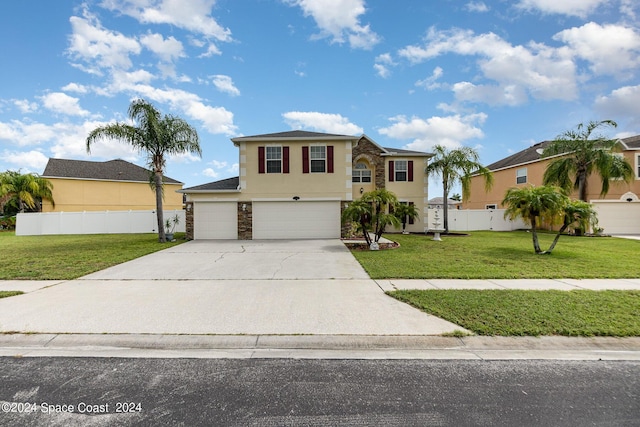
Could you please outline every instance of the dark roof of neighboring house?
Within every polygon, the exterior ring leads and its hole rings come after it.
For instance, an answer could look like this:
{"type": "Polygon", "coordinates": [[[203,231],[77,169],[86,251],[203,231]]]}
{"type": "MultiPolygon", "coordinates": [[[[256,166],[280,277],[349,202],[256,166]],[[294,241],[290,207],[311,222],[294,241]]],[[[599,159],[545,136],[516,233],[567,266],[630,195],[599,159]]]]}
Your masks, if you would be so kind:
{"type": "MultiPolygon", "coordinates": [[[[119,159],[102,162],[50,158],[44,171],[42,176],[46,178],[69,178],[99,180],[127,181],[142,182],[149,182],[149,179],[151,171],[147,169],[126,161],[119,159]]],[[[163,179],[165,183],[177,184],[181,184],[181,182],[164,175],[163,179]]]]}
{"type": "Polygon", "coordinates": [[[621,140],[628,148],[633,149],[640,149],[640,135],[630,137],[626,138],[622,138],[621,140]]]}
{"type": "Polygon", "coordinates": [[[187,188],[180,191],[180,192],[195,191],[208,191],[231,190],[237,190],[239,185],[239,177],[235,177],[229,178],[196,186],[187,188]]]}
{"type": "MultiPolygon", "coordinates": [[[[543,141],[505,158],[497,161],[487,166],[489,170],[494,171],[523,164],[531,163],[540,160],[541,156],[541,151],[552,141],[543,141]]],[[[620,139],[629,149],[635,149],[640,148],[640,135],[620,139]]]]}

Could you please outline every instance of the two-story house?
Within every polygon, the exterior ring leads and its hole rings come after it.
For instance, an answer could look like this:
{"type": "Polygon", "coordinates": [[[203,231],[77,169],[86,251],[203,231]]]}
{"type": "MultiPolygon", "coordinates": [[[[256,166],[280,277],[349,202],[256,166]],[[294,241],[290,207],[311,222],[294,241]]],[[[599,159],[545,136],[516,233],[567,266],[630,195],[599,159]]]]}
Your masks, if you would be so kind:
{"type": "MultiPolygon", "coordinates": [[[[588,193],[587,198],[596,208],[601,226],[609,233],[631,234],[640,233],[640,216],[635,212],[640,212],[640,135],[620,139],[621,155],[625,157],[634,170],[634,180],[630,183],[619,180],[611,181],[609,190],[606,196],[600,196],[602,186],[601,179],[597,174],[592,174],[587,182],[588,193]]],[[[504,208],[501,203],[507,190],[512,187],[532,185],[537,186],[542,185],[544,172],[552,158],[542,158],[541,154],[550,141],[543,141],[491,164],[486,167],[493,172],[494,184],[490,191],[485,190],[482,177],[476,176],[471,178],[470,196],[463,204],[463,209],[499,209],[504,208]]],[[[573,191],[572,197],[577,199],[577,192],[573,191]]]]}
{"type": "Polygon", "coordinates": [[[186,219],[187,239],[263,239],[340,238],[345,232],[341,223],[341,213],[348,204],[364,193],[377,188],[385,188],[395,193],[401,202],[414,204],[423,215],[407,226],[408,231],[422,232],[426,229],[427,179],[424,171],[431,154],[412,151],[381,147],[366,136],[352,136],[300,131],[290,131],[278,133],[232,138],[232,142],[239,150],[239,176],[184,189],[179,192],[186,194],[186,219]]]}

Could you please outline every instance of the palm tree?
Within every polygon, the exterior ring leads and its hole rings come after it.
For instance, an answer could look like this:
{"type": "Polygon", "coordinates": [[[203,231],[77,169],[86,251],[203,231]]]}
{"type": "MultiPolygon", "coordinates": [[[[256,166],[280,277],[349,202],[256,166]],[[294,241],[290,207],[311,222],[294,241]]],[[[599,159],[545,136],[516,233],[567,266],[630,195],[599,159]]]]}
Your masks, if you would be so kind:
{"type": "Polygon", "coordinates": [[[493,184],[493,177],[491,171],[479,163],[479,154],[472,148],[466,147],[450,150],[440,144],[434,147],[435,156],[430,161],[426,169],[426,173],[430,176],[441,177],[443,186],[443,200],[444,232],[448,234],[448,201],[450,189],[459,182],[462,187],[462,199],[465,200],[470,196],[470,184],[472,175],[479,175],[483,176],[485,184],[485,189],[488,191],[493,184]]]}
{"type": "Polygon", "coordinates": [[[149,166],[152,172],[152,187],[155,191],[158,233],[160,242],[166,242],[164,226],[162,202],[163,190],[163,175],[167,156],[181,154],[189,152],[201,156],[201,151],[197,131],[183,119],[169,115],[163,115],[150,103],[142,99],[138,99],[131,102],[128,111],[128,115],[134,125],[123,123],[114,123],[96,128],[87,136],[86,145],[88,153],[93,143],[100,140],[120,140],[128,143],[141,152],[146,154],[149,166]]]}
{"type": "Polygon", "coordinates": [[[406,224],[409,219],[415,219],[419,217],[419,212],[415,205],[416,204],[402,203],[398,203],[394,209],[393,214],[399,219],[402,224],[402,230],[403,234],[406,233],[406,224]]]}
{"type": "Polygon", "coordinates": [[[398,201],[395,194],[385,189],[378,189],[363,194],[361,198],[350,203],[348,207],[343,211],[342,218],[343,221],[352,221],[358,225],[358,231],[363,233],[366,243],[371,249],[375,249],[384,230],[387,225],[392,225],[396,226],[400,225],[400,221],[394,214],[388,213],[389,208],[393,209],[397,209],[398,205],[398,201]],[[374,236],[374,241],[371,240],[370,231],[374,236]]]}
{"type": "Polygon", "coordinates": [[[593,136],[593,132],[602,127],[617,127],[616,123],[610,119],[601,121],[591,121],[587,125],[579,124],[576,129],[567,131],[560,135],[547,146],[542,153],[542,157],[561,156],[550,161],[544,173],[543,180],[543,185],[557,185],[568,193],[573,189],[578,190],[578,199],[587,202],[587,178],[594,173],[600,175],[602,182],[601,193],[602,197],[608,193],[611,179],[622,179],[628,182],[633,179],[633,169],[626,159],[614,153],[619,148],[617,139],[607,139],[602,136],[593,136]]]}
{"type": "Polygon", "coordinates": [[[576,200],[571,201],[560,188],[552,186],[513,187],[508,190],[502,203],[506,206],[505,217],[512,219],[520,217],[531,226],[531,231],[535,254],[550,254],[555,247],[561,234],[571,227],[585,229],[597,222],[595,211],[591,205],[585,202],[576,200]],[[540,247],[537,232],[537,223],[543,221],[554,222],[561,217],[563,223],[548,250],[543,251],[540,247]]]}
{"type": "Polygon", "coordinates": [[[27,207],[32,210],[38,209],[37,203],[39,199],[44,199],[48,200],[55,206],[52,194],[52,190],[53,186],[50,181],[35,174],[22,174],[18,171],[7,171],[0,174],[0,198],[8,197],[6,204],[14,206],[18,212],[23,213],[27,207]]]}

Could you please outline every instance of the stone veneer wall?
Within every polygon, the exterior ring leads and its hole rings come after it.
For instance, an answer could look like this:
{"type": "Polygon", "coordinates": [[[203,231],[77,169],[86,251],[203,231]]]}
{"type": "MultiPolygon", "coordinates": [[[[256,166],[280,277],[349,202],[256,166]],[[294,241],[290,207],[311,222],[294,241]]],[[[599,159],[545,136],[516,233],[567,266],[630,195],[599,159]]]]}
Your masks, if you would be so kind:
{"type": "Polygon", "coordinates": [[[238,240],[252,240],[252,202],[238,202],[237,206],[238,218],[238,240]],[[243,206],[245,207],[243,210],[243,206]]]}
{"type": "Polygon", "coordinates": [[[186,234],[185,236],[187,240],[194,240],[194,207],[193,202],[185,202],[185,224],[186,234]]]}
{"type": "Polygon", "coordinates": [[[380,189],[385,188],[385,159],[381,155],[381,150],[365,138],[361,138],[359,141],[357,146],[353,148],[352,155],[353,165],[355,168],[356,159],[364,157],[370,162],[375,169],[375,174],[374,183],[376,189],[380,189]]]}

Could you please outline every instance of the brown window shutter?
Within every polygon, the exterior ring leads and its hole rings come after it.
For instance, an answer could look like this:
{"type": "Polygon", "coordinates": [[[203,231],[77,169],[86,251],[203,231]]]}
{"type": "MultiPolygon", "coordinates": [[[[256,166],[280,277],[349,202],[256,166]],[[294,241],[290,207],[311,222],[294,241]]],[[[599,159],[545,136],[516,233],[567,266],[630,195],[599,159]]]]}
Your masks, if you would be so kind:
{"type": "Polygon", "coordinates": [[[303,146],[302,149],[302,155],[303,169],[303,173],[309,173],[309,147],[307,146],[303,146]]]}
{"type": "Polygon", "coordinates": [[[327,146],[327,172],[330,173],[334,173],[334,147],[332,146],[327,146]]]}
{"type": "Polygon", "coordinates": [[[411,182],[413,181],[413,161],[409,161],[407,162],[408,174],[408,181],[411,182]]]}
{"type": "Polygon", "coordinates": [[[286,146],[282,148],[282,169],[283,173],[289,173],[289,148],[290,147],[286,146]]]}
{"type": "MultiPolygon", "coordinates": [[[[413,216],[409,216],[409,224],[414,224],[414,218],[413,216]]],[[[413,206],[414,204],[414,202],[409,202],[409,206],[413,206]]]]}
{"type": "Polygon", "coordinates": [[[393,182],[394,180],[394,161],[392,160],[390,161],[389,162],[389,182],[393,182]]]}
{"type": "Polygon", "coordinates": [[[259,148],[258,146],[259,166],[259,173],[261,174],[265,173],[265,147],[261,146],[259,148]]]}

